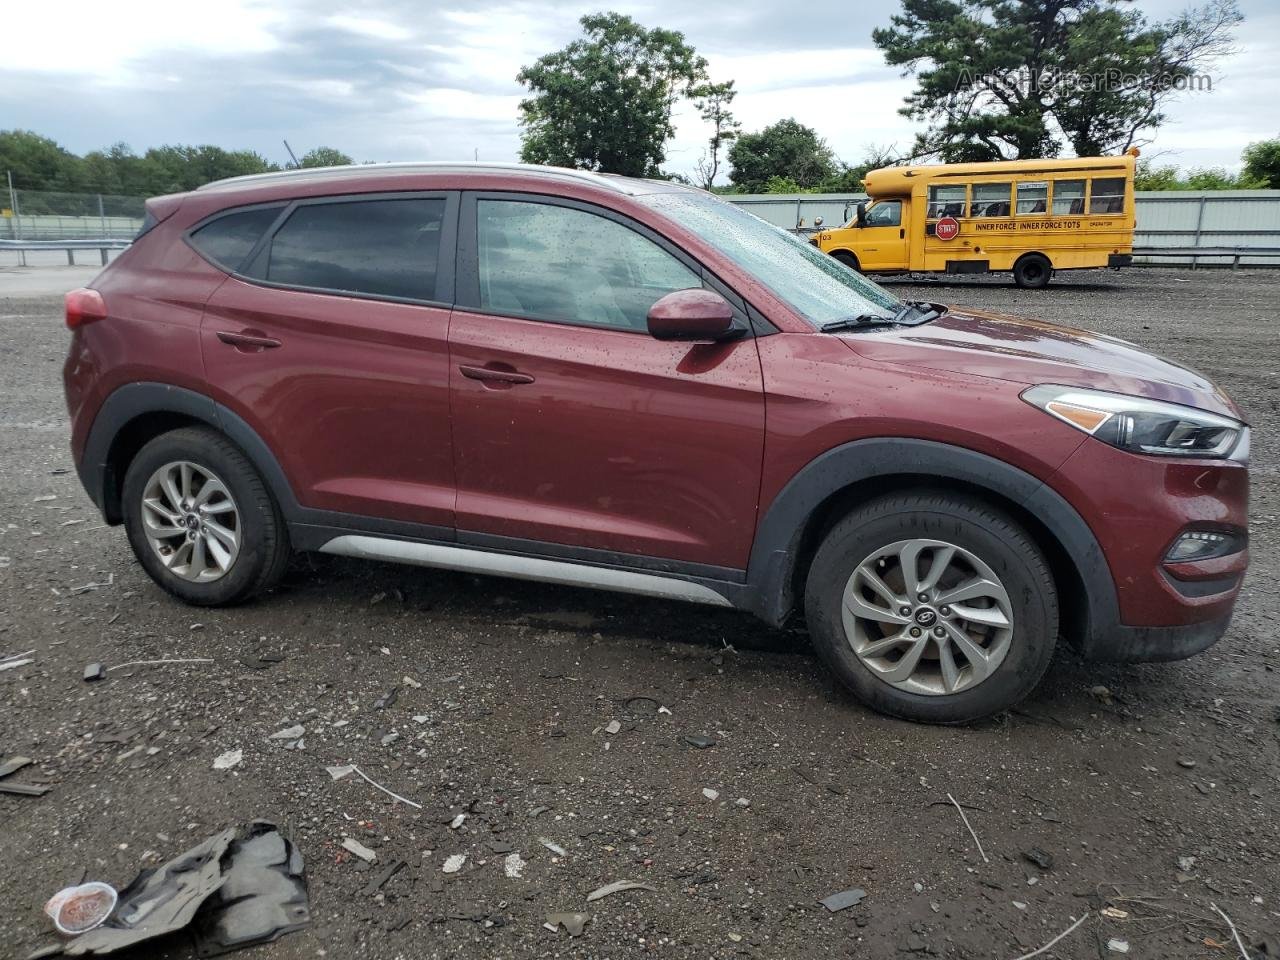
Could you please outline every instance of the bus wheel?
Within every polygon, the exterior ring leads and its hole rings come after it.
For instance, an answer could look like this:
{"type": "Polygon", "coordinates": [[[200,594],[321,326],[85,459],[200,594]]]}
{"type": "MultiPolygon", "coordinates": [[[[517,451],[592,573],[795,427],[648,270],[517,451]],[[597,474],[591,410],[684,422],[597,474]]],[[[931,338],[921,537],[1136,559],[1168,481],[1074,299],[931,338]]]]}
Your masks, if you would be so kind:
{"type": "Polygon", "coordinates": [[[1015,263],[1013,270],[1014,283],[1020,288],[1037,289],[1045,287],[1048,283],[1052,274],[1052,268],[1048,259],[1040,254],[1026,254],[1015,263]]]}
{"type": "Polygon", "coordinates": [[[830,255],[838,261],[855,272],[860,272],[860,264],[857,257],[853,253],[846,251],[836,251],[830,255]]]}

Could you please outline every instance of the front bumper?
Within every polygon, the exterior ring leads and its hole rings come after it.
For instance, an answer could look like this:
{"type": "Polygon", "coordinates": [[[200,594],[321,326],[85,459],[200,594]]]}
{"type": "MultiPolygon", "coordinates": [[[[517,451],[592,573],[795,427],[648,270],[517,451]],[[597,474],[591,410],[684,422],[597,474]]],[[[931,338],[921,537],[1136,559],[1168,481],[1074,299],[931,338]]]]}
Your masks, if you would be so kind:
{"type": "Polygon", "coordinates": [[[1247,535],[1248,471],[1244,464],[1219,460],[1198,460],[1134,455],[1095,441],[1085,441],[1061,467],[1053,483],[1092,528],[1115,587],[1115,615],[1101,616],[1103,606],[1092,603],[1088,625],[1077,638],[1083,655],[1091,659],[1125,661],[1182,659],[1202,651],[1221,638],[1230,621],[1248,563],[1247,549],[1225,557],[1193,562],[1169,563],[1165,559],[1171,546],[1186,529],[1226,530],[1247,535]]]}

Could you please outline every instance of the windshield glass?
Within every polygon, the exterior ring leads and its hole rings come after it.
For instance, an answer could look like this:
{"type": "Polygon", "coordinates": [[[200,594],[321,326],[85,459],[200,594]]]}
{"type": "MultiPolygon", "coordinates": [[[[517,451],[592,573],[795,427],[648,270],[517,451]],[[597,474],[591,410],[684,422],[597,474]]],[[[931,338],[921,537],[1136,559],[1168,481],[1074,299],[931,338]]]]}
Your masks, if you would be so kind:
{"type": "Polygon", "coordinates": [[[902,305],[897,298],[799,238],[711,195],[679,192],[642,195],[636,199],[691,231],[769,287],[773,293],[817,327],[835,320],[869,314],[893,315],[902,305]]]}

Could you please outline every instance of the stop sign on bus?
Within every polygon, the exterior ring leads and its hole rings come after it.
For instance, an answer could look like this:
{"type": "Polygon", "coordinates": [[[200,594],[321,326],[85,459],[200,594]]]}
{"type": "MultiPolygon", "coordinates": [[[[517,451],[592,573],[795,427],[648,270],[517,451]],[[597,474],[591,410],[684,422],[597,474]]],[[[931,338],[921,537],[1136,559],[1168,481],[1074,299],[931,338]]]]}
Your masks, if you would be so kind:
{"type": "Polygon", "coordinates": [[[935,232],[936,237],[941,240],[952,240],[957,236],[960,230],[960,225],[957,219],[951,216],[947,216],[942,218],[936,223],[935,232]]]}

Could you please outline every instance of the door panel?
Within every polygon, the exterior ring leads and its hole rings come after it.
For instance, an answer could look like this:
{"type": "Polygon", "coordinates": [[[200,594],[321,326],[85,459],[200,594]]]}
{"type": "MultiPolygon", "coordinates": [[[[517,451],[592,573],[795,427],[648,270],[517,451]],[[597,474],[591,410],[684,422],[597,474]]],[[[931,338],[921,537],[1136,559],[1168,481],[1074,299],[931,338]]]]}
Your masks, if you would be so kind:
{"type": "Polygon", "coordinates": [[[458,529],[744,570],[754,533],[763,448],[764,401],[758,353],[753,339],[702,345],[661,342],[645,334],[457,310],[452,315],[450,380],[456,443],[458,529]],[[505,371],[515,377],[493,380],[476,376],[475,369],[505,371]]]}
{"type": "Polygon", "coordinates": [[[878,201],[868,209],[866,225],[858,229],[857,236],[859,263],[864,270],[890,270],[907,269],[907,243],[905,231],[905,203],[900,200],[878,201]]]}
{"type": "Polygon", "coordinates": [[[209,383],[215,397],[249,422],[276,454],[302,506],[452,528],[454,492],[448,389],[448,308],[257,286],[232,277],[209,300],[202,323],[202,346],[209,383]],[[278,346],[258,345],[259,339],[278,342],[278,346]]]}

